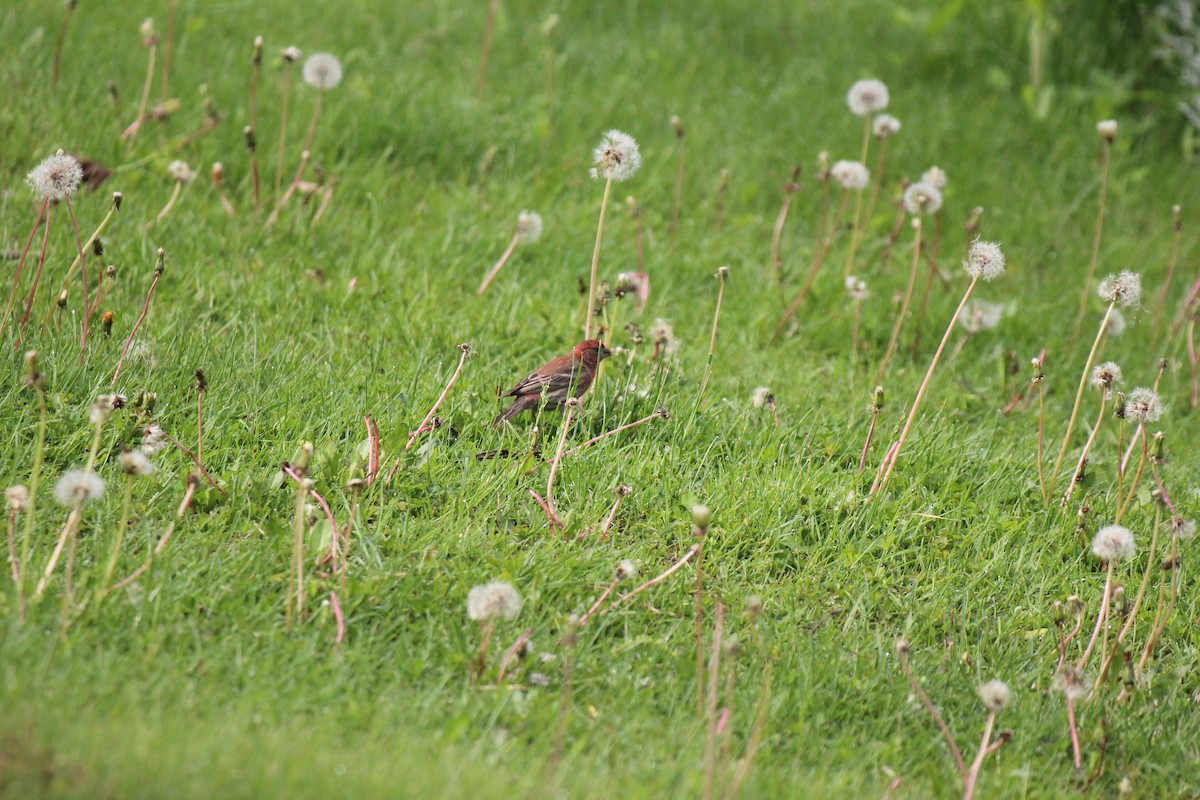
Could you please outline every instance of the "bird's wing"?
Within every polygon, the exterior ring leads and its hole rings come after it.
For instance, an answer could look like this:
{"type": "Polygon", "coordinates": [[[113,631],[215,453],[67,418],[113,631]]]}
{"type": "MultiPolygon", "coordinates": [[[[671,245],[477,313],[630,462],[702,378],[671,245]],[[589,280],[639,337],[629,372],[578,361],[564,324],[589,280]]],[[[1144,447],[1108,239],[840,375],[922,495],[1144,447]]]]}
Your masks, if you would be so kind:
{"type": "Polygon", "coordinates": [[[552,392],[559,390],[567,390],[577,382],[577,369],[569,373],[558,372],[547,375],[540,374],[536,372],[531,374],[515,386],[505,396],[516,397],[528,395],[538,395],[544,392],[552,392]]]}

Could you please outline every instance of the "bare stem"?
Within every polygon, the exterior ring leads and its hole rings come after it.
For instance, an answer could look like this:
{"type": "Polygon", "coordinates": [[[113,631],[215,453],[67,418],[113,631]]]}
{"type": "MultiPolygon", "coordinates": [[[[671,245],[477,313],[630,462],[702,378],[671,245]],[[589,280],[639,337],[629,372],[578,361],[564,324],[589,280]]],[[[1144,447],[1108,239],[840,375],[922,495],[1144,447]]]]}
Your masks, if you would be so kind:
{"type": "Polygon", "coordinates": [[[823,239],[821,246],[815,256],[805,283],[793,298],[777,326],[773,335],[773,340],[778,338],[811,289],[839,228],[847,204],[849,193],[848,189],[843,192],[828,236],[823,239]]]}
{"type": "Polygon", "coordinates": [[[590,275],[588,303],[584,329],[584,339],[592,339],[591,335],[595,305],[595,292],[605,218],[613,180],[610,176],[606,181],[599,218],[590,275]]]}
{"type": "Polygon", "coordinates": [[[708,664],[706,716],[707,726],[705,750],[705,767],[703,795],[704,800],[712,800],[714,777],[717,758],[716,744],[718,719],[717,714],[717,705],[721,652],[723,643],[724,625],[724,606],[719,600],[714,606],[714,628],[712,634],[708,664]]]}
{"type": "Polygon", "coordinates": [[[499,6],[499,0],[489,0],[483,40],[481,46],[480,58],[475,91],[475,104],[479,106],[482,102],[489,58],[491,49],[495,22],[499,6]]]}
{"type": "Polygon", "coordinates": [[[18,289],[23,268],[30,248],[39,226],[46,217],[46,212],[49,206],[49,197],[42,201],[26,244],[23,250],[14,275],[13,285],[6,306],[3,318],[0,318],[0,331],[1,333],[9,318],[18,289]]]}
{"type": "Polygon", "coordinates": [[[485,276],[477,291],[477,295],[481,295],[486,291],[490,284],[511,256],[520,240],[520,232],[513,235],[509,243],[498,260],[485,276]]]}
{"type": "Polygon", "coordinates": [[[563,449],[574,411],[578,403],[567,401],[562,429],[555,456],[551,462],[546,494],[545,502],[550,514],[554,517],[558,517],[555,507],[553,497],[553,487],[559,464],[563,453],[563,449]]]}
{"type": "Polygon", "coordinates": [[[1175,206],[1172,210],[1173,214],[1173,234],[1171,252],[1167,272],[1156,299],[1153,319],[1151,345],[1152,349],[1156,347],[1160,336],[1166,302],[1180,253],[1182,225],[1179,206],[1175,206]]]}
{"type": "Polygon", "coordinates": [[[707,362],[697,400],[697,404],[703,399],[709,380],[711,376],[719,321],[726,282],[725,274],[723,270],[717,274],[720,282],[711,331],[707,362]]]}
{"type": "Polygon", "coordinates": [[[920,684],[912,670],[908,660],[907,647],[897,647],[898,659],[914,694],[929,714],[940,731],[954,760],[960,778],[965,780],[967,775],[967,768],[958,746],[948,726],[920,684]]]}
{"type": "Polygon", "coordinates": [[[1071,480],[1060,503],[1061,507],[1065,509],[1068,505],[1076,487],[1083,478],[1084,470],[1087,462],[1087,458],[1105,418],[1106,404],[1108,393],[1107,388],[1102,388],[1100,410],[1096,421],[1082,450],[1071,480]]]}
{"type": "Polygon", "coordinates": [[[914,218],[915,237],[912,264],[909,278],[903,300],[881,363],[876,375],[876,384],[882,383],[905,321],[911,301],[918,273],[922,241],[923,218],[919,216],[914,218]]]}
{"type": "Polygon", "coordinates": [[[151,302],[153,293],[164,271],[165,253],[161,247],[157,254],[157,262],[153,278],[142,310],[131,331],[122,351],[110,386],[115,386],[119,377],[123,363],[138,331],[148,312],[151,302]]]}
{"type": "Polygon", "coordinates": [[[461,374],[465,361],[471,350],[470,344],[459,344],[460,354],[460,360],[455,370],[444,389],[419,426],[410,435],[405,447],[406,453],[410,450],[422,430],[427,430],[429,424],[438,409],[461,374]]]}
{"type": "Polygon", "coordinates": [[[989,751],[990,740],[995,721],[995,712],[989,712],[979,749],[968,771],[964,784],[963,800],[972,800],[975,790],[979,772],[984,759],[989,751]]]}
{"type": "Polygon", "coordinates": [[[1077,672],[1082,673],[1092,652],[1107,619],[1111,598],[1115,561],[1109,560],[1107,566],[1107,571],[1101,606],[1097,616],[1096,624],[1087,646],[1075,668],[1077,672]]]}
{"type": "Polygon", "coordinates": [[[1087,306],[1087,301],[1092,291],[1098,259],[1107,201],[1107,191],[1111,151],[1111,142],[1106,137],[1102,149],[1099,200],[1088,270],[1081,295],[1079,308],[1072,338],[1072,344],[1078,337],[1087,306]]]}

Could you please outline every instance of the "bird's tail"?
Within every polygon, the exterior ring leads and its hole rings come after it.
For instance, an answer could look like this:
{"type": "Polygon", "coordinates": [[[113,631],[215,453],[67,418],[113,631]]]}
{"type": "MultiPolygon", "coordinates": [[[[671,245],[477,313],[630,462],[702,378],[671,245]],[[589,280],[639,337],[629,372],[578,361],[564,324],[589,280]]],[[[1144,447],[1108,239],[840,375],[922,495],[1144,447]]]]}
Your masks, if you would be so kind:
{"type": "Polygon", "coordinates": [[[524,398],[517,398],[510,407],[498,415],[493,424],[493,428],[500,428],[506,422],[511,420],[527,408],[526,404],[523,402],[524,398]]]}

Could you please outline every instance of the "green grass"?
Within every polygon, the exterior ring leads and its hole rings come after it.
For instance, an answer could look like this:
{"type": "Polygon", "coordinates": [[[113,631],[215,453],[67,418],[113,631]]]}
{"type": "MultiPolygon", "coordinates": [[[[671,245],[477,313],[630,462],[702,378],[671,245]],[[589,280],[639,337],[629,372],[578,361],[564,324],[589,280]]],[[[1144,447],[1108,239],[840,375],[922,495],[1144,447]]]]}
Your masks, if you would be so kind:
{"type": "MultiPolygon", "coordinates": [[[[718,596],[727,606],[726,629],[750,641],[746,597],[762,596],[762,646],[738,655],[732,741],[736,759],[749,736],[764,669],[773,666],[769,717],[743,796],[878,797],[900,775],[896,797],[957,796],[954,767],[929,717],[911,699],[892,644],[908,638],[914,666],[971,758],[985,718],[974,688],[994,676],[1010,682],[1016,697],[999,720],[1016,738],[985,763],[980,796],[1054,798],[1074,791],[1063,698],[1048,691],[1057,651],[1049,605],[1077,593],[1094,621],[1104,570],[1089,556],[1088,540],[1115,513],[1115,426],[1105,425],[1079,497],[1094,509],[1082,538],[1074,514],[1041,508],[1033,410],[1005,416],[999,410],[1028,379],[1028,358],[1047,347],[1048,458],[1057,450],[1089,340],[1071,347],[1071,328],[1087,263],[1097,198],[1096,122],[1120,118],[1099,274],[1130,267],[1144,272],[1147,305],[1104,350],[1124,367],[1128,387],[1151,384],[1162,355],[1167,460],[1162,477],[1182,514],[1195,515],[1195,417],[1182,338],[1153,351],[1149,326],[1170,250],[1170,205],[1185,209],[1184,252],[1168,315],[1192,280],[1194,175],[1177,153],[1178,123],[1171,106],[1138,96],[1101,68],[1084,82],[1055,84],[1055,100],[1044,117],[1032,115],[1020,97],[1026,75],[1024,21],[1014,12],[969,7],[931,33],[940,5],[879,2],[501,4],[485,99],[471,102],[485,5],[352,3],[179,4],[170,91],[183,109],[165,125],[152,124],[131,146],[116,135],[134,116],[146,62],[137,26],[148,14],[166,29],[161,5],[79,5],[56,92],[48,86],[61,8],[14,3],[0,12],[0,247],[19,249],[35,214],[23,176],[59,146],[119,169],[101,189],[75,203],[84,237],[123,191],[125,205],[105,238],[106,259],[120,271],[106,304],[117,315],[111,340],[95,335],[78,366],[78,317],[41,329],[18,349],[11,324],[0,388],[0,482],[28,483],[37,431],[37,403],[22,385],[21,349],[37,349],[51,401],[32,570],[41,570],[66,512],[52,499],[59,474],[87,460],[87,409],[105,391],[145,296],[158,246],[167,251],[166,272],[117,388],[158,393],[157,417],[168,432],[193,447],[196,438],[195,369],[206,372],[204,463],[229,494],[202,489],[162,557],[137,586],[96,604],[95,591],[121,513],[121,445],[136,441],[128,412],[118,412],[102,440],[98,469],[109,493],[85,511],[75,619],[59,636],[60,577],[21,625],[8,572],[0,590],[0,797],[539,796],[695,797],[703,793],[704,728],[696,721],[692,568],[586,626],[575,649],[575,679],[563,757],[555,777],[547,774],[555,747],[568,615],[583,612],[629,557],[650,577],[668,566],[693,542],[688,509],[702,501],[715,511],[705,548],[708,622],[718,596]],[[655,317],[670,319],[681,346],[668,371],[610,362],[568,442],[581,441],[664,406],[670,415],[564,460],[554,492],[572,540],[607,514],[617,484],[635,488],[601,543],[595,533],[573,542],[551,531],[528,491],[545,491],[546,468],[527,475],[518,460],[476,460],[476,453],[528,445],[527,423],[493,432],[497,387],[504,388],[577,340],[601,188],[586,175],[602,132],[617,127],[639,138],[646,165],[613,198],[630,195],[646,210],[647,331],[655,317]],[[886,190],[856,268],[874,295],[863,305],[863,354],[849,353],[850,312],[839,280],[845,239],[836,244],[796,327],[777,344],[767,344],[783,305],[767,263],[780,186],[794,162],[805,164],[783,245],[788,290],[802,282],[813,248],[821,189],[812,179],[817,151],[856,157],[861,125],[844,107],[849,84],[875,75],[890,84],[893,112],[904,123],[890,147],[886,190]],[[251,40],[266,37],[259,149],[269,186],[279,122],[279,49],[291,44],[343,60],[344,83],[326,95],[313,161],[337,179],[335,197],[321,224],[309,227],[312,209],[294,201],[268,233],[252,213],[245,125],[251,40]],[[384,439],[384,470],[402,461],[391,484],[377,483],[364,495],[343,604],[347,640],[335,647],[335,620],[325,600],[336,584],[309,573],[309,615],[301,626],[284,626],[294,493],[276,479],[303,440],[313,441],[315,484],[344,523],[347,478],[362,475],[364,416],[377,419],[384,439]],[[908,272],[907,232],[885,273],[878,264],[897,178],[937,164],[949,172],[941,254],[950,285],[934,289],[919,354],[903,347],[886,379],[887,399],[867,469],[856,474],[878,361],[908,272]],[[861,501],[887,444],[897,432],[964,282],[962,221],[983,205],[983,237],[1003,242],[1010,271],[976,295],[1007,306],[998,330],[980,333],[953,362],[942,363],[888,491],[869,504],[861,501]],[[490,676],[501,652],[527,626],[540,653],[516,672],[521,690],[472,687],[479,631],[464,611],[475,583],[509,579],[522,591],[525,607],[497,631],[490,676]],[[171,158],[184,158],[203,174],[222,160],[238,216],[228,220],[204,177],[188,187],[173,213],[145,232],[168,198],[171,158]],[[522,209],[539,210],[547,221],[541,242],[521,247],[484,298],[474,296],[522,209]],[[403,444],[457,364],[459,341],[475,349],[440,413],[446,424],[403,456],[403,444]],[[667,241],[677,152],[668,117],[679,113],[687,129],[687,179],[677,249],[667,241]],[[711,276],[731,265],[712,380],[698,399],[718,282],[711,276]],[[563,17],[552,43],[556,65],[553,113],[548,118],[541,23],[551,11],[563,17]],[[210,96],[224,117],[216,131],[173,156],[170,148],[200,125],[210,96]],[[755,386],[769,386],[779,402],[780,426],[749,402],[755,386]],[[716,225],[719,173],[730,174],[723,226],[716,225]],[[114,79],[125,102],[119,122],[105,93],[114,79]]],[[[1107,747],[1092,793],[1111,797],[1128,777],[1135,797],[1194,797],[1200,794],[1200,614],[1188,550],[1183,551],[1183,592],[1143,686],[1118,705],[1116,685],[1079,709],[1086,774],[1107,747]]],[[[176,514],[190,462],[181,453],[158,457],[159,474],[134,486],[132,520],[118,575],[129,574],[176,514]]],[[[620,202],[610,208],[600,271],[609,280],[636,267],[635,224],[620,202]]],[[[56,210],[37,320],[74,254],[64,215],[56,210]]],[[[1144,548],[1154,515],[1147,476],[1126,521],[1144,548]]],[[[312,106],[311,90],[294,86],[290,140],[298,148],[312,106]]],[[[552,452],[560,425],[544,417],[541,445],[552,452]]],[[[1120,574],[1132,595],[1143,556],[1120,574]]],[[[0,288],[11,286],[13,261],[0,264],[0,288]]]]}

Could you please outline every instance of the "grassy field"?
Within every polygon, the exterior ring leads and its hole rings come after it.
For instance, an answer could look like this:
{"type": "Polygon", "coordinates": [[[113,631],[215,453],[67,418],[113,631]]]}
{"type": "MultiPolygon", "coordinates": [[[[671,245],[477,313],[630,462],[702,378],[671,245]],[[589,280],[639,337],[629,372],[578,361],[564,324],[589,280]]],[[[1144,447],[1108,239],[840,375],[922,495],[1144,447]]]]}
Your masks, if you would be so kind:
{"type": "MultiPolygon", "coordinates": [[[[1115,571],[1130,603],[1142,579],[1156,515],[1163,520],[1149,588],[1126,643],[1137,661],[1155,618],[1168,514],[1150,498],[1156,471],[1181,516],[1195,515],[1200,468],[1185,335],[1167,336],[1195,274],[1193,215],[1200,197],[1171,104],[1103,67],[1070,70],[1071,37],[1051,37],[1044,92],[1028,92],[1027,22],[1019,11],[927,2],[710,2],[500,3],[481,103],[474,100],[487,3],[177,3],[172,37],[165,3],[80,4],[68,24],[57,88],[51,66],[63,11],[59,4],[7,4],[0,12],[0,249],[21,251],[38,211],[23,177],[58,148],[105,163],[115,174],[72,204],[85,238],[121,191],[124,203],[103,236],[104,262],[118,267],[101,309],[115,313],[110,337],[93,325],[81,360],[82,297],[76,276],[64,311],[49,312],[77,248],[63,204],[52,209],[44,276],[24,341],[9,320],[0,397],[0,483],[30,484],[39,434],[39,396],[24,385],[23,351],[36,349],[46,384],[45,450],[23,590],[27,601],[69,515],[52,492],[61,473],[84,466],[94,439],[88,410],[100,393],[157,393],[153,418],[185,447],[198,447],[196,369],[204,370],[202,463],[223,491],[202,483],[176,521],[193,461],[175,447],[155,457],[156,475],[132,481],[128,516],[119,453],[138,444],[146,420],[123,408],[102,429],[95,466],[108,492],[82,510],[69,604],[62,564],[23,622],[7,569],[0,591],[0,797],[728,797],[742,776],[741,797],[883,797],[960,797],[962,786],[946,744],[908,685],[893,644],[906,638],[912,666],[971,762],[987,717],[976,687],[999,677],[1014,696],[996,723],[1013,737],[982,765],[976,797],[1023,796],[1200,797],[1200,609],[1187,541],[1180,544],[1181,595],[1146,669],[1122,698],[1122,668],[1076,708],[1082,764],[1075,770],[1064,695],[1051,689],[1060,645],[1051,604],[1081,596],[1084,628],[1067,652],[1077,662],[1095,623],[1107,575],[1089,545],[1126,495],[1138,554],[1115,571]],[[1115,476],[1133,426],[1106,418],[1070,508],[1044,507],[1037,471],[1038,400],[1004,411],[1030,381],[1029,359],[1045,349],[1046,470],[1060,443],[1104,304],[1092,293],[1079,337],[1072,336],[1096,220],[1102,145],[1095,123],[1117,118],[1097,276],[1131,268],[1143,274],[1144,300],[1102,352],[1124,368],[1123,390],[1153,385],[1161,356],[1165,463],[1115,476]],[[562,459],[553,492],[565,529],[555,530],[529,492],[545,493],[549,466],[528,460],[531,422],[494,431],[500,390],[579,341],[603,184],[588,178],[592,149],[611,127],[637,137],[645,166],[613,190],[600,261],[601,278],[639,270],[639,236],[652,289],[644,311],[625,298],[609,343],[630,353],[610,360],[567,433],[568,447],[664,408],[670,413],[562,459]],[[853,267],[869,286],[856,353],[842,274],[852,233],[845,219],[812,292],[778,342],[770,335],[820,247],[817,154],[857,159],[863,122],[846,108],[849,85],[866,76],[886,81],[902,130],[888,142],[886,182],[853,267]],[[901,184],[936,164],[948,173],[944,208],[924,228],[946,280],[935,281],[914,353],[915,313],[905,323],[865,470],[858,471],[876,376],[908,277],[914,233],[905,225],[886,265],[881,261],[901,184]],[[311,157],[325,183],[310,197],[294,197],[271,228],[284,70],[281,48],[338,55],[345,78],[323,96],[311,157]],[[1009,270],[975,295],[1004,307],[1002,322],[943,356],[891,482],[868,500],[873,475],[899,430],[966,282],[960,266],[973,207],[983,206],[980,236],[1003,244],[1009,270]],[[695,562],[570,634],[569,619],[593,605],[624,558],[640,568],[617,595],[671,567],[694,542],[691,507],[713,509],[703,551],[705,637],[711,636],[719,604],[741,650],[721,658],[715,755],[697,705],[695,562]],[[316,562],[331,533],[319,508],[306,515],[305,614],[287,617],[297,491],[279,468],[312,442],[311,479],[351,541],[343,577],[316,562]],[[471,680],[482,631],[465,613],[468,590],[493,579],[512,582],[525,601],[518,618],[498,623],[483,677],[471,680]],[[169,93],[180,109],[121,142],[137,111],[149,59],[138,26],[151,15],[160,37],[150,103],[163,101],[162,60],[170,38],[169,93]],[[256,216],[245,137],[254,36],[266,40],[256,114],[265,211],[256,216]],[[486,295],[474,294],[526,208],[545,217],[542,240],[520,246],[486,295]],[[804,167],[781,242],[784,287],[770,265],[771,234],[793,163],[804,167]],[[1165,332],[1154,340],[1154,311],[1172,253],[1172,204],[1182,207],[1179,267],[1167,296],[1165,332]],[[403,448],[455,370],[462,342],[473,350],[438,413],[444,424],[403,448]],[[366,416],[379,423],[383,470],[355,502],[347,480],[368,476],[366,416]],[[108,549],[129,517],[114,579],[153,563],[135,582],[104,597],[108,549]],[[150,288],[159,247],[166,267],[114,388],[114,371],[150,288]],[[680,149],[669,116],[682,118],[686,161],[678,232],[669,232],[680,149]],[[729,266],[709,387],[701,393],[722,264],[729,266]],[[496,683],[502,653],[528,628],[535,651],[496,683]],[[175,188],[166,167],[180,158],[200,173],[156,225],[175,188]],[[673,326],[674,344],[654,362],[651,330],[659,317],[673,326]],[[231,218],[207,179],[214,161],[224,163],[231,218]],[[621,483],[631,486],[605,538],[599,533],[621,483]],[[208,98],[221,119],[209,134],[184,142],[204,125],[208,98]],[[777,409],[751,403],[758,386],[772,391],[777,409]],[[314,224],[324,186],[333,198],[314,224]],[[345,619],[341,644],[331,591],[345,619]],[[475,458],[501,447],[516,457],[475,458]]],[[[292,69],[283,186],[290,181],[317,97],[292,69]]],[[[1089,389],[1058,481],[1061,492],[1097,417],[1099,393],[1089,389]]],[[[540,452],[553,455],[563,417],[541,417],[540,452]]],[[[10,516],[19,552],[28,511],[10,516]]],[[[0,288],[11,288],[17,260],[4,260],[0,288]]],[[[19,284],[28,293],[41,235],[19,284]]]]}

